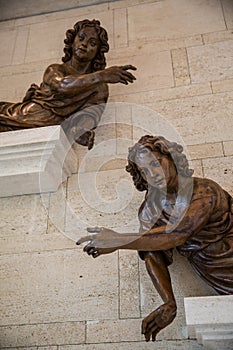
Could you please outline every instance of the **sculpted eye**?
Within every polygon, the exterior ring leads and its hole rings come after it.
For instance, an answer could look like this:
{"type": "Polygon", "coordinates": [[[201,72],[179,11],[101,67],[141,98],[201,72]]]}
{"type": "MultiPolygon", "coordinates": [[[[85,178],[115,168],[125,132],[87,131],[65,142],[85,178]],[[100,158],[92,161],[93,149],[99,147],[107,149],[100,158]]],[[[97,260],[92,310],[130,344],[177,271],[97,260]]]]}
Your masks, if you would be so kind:
{"type": "Polygon", "coordinates": [[[140,153],[145,154],[149,153],[149,150],[147,148],[143,147],[144,148],[140,149],[140,153]]]}
{"type": "Polygon", "coordinates": [[[91,40],[90,43],[91,46],[93,47],[97,45],[97,44],[95,40],[91,40]]]}
{"type": "Polygon", "coordinates": [[[160,165],[159,161],[157,160],[152,160],[150,163],[151,166],[155,167],[159,167],[160,165]]]}
{"type": "Polygon", "coordinates": [[[84,40],[85,37],[83,33],[80,33],[78,36],[80,41],[84,40]]]}

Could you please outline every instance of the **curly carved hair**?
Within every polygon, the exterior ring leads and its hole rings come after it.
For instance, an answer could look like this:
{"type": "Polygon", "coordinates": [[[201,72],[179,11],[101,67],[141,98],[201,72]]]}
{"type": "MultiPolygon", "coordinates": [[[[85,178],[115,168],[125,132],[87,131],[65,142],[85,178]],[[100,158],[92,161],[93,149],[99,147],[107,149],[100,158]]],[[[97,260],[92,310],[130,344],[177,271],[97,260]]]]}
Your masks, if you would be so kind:
{"type": "Polygon", "coordinates": [[[187,177],[191,177],[193,173],[193,170],[189,168],[188,161],[186,157],[183,153],[183,147],[175,142],[171,142],[161,136],[156,136],[144,135],[133,147],[129,148],[128,160],[128,164],[126,167],[126,171],[130,173],[133,179],[135,187],[140,191],[148,190],[148,184],[141,175],[140,171],[138,167],[134,161],[136,154],[138,150],[138,144],[142,145],[148,148],[152,151],[159,151],[163,155],[169,156],[174,163],[176,167],[178,174],[187,177]]]}
{"type": "Polygon", "coordinates": [[[73,54],[72,49],[72,45],[76,36],[80,31],[81,30],[86,27],[94,27],[99,37],[100,45],[99,49],[96,56],[92,62],[91,69],[92,73],[93,72],[104,69],[106,65],[105,53],[109,51],[108,36],[108,35],[105,29],[100,26],[100,22],[97,20],[91,20],[85,19],[85,20],[77,22],[72,29],[67,30],[66,35],[66,39],[64,40],[65,46],[63,50],[65,54],[65,56],[61,59],[64,63],[70,60],[73,54]]]}

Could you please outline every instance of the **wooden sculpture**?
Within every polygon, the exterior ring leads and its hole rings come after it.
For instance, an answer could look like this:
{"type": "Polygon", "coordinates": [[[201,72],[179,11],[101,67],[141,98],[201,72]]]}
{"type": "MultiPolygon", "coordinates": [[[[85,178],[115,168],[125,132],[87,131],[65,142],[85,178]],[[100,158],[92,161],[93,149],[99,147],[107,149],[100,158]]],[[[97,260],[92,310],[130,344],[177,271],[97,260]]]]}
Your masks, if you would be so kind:
{"type": "Polygon", "coordinates": [[[131,175],[138,191],[146,191],[145,199],[139,209],[140,233],[127,233],[121,234],[105,228],[99,228],[87,229],[93,233],[80,239],[77,243],[90,242],[83,248],[86,253],[95,257],[110,253],[118,249],[130,249],[137,250],[140,256],[145,262],[147,270],[153,283],[164,303],[144,319],[142,323],[142,332],[145,336],[146,341],[155,341],[158,332],[172,322],[176,314],[176,302],[172,288],[168,267],[172,262],[173,247],[177,249],[180,254],[186,257],[198,275],[220,294],[233,294],[233,198],[216,183],[209,179],[192,177],[193,171],[189,169],[187,158],[183,153],[183,148],[175,142],[171,142],[162,137],[148,136],[142,137],[136,145],[129,149],[128,164],[126,169],[131,175]]]}
{"type": "Polygon", "coordinates": [[[63,123],[68,117],[72,116],[63,126],[69,137],[86,146],[90,149],[93,145],[94,135],[93,129],[97,126],[108,98],[108,83],[120,83],[125,84],[132,83],[136,78],[127,70],[132,69],[136,69],[133,65],[116,66],[105,69],[106,64],[105,53],[109,51],[108,38],[106,30],[100,26],[100,22],[96,20],[91,21],[86,19],[75,24],[73,29],[69,29],[66,33],[63,62],[62,64],[51,64],[45,71],[41,85],[32,84],[21,103],[0,102],[0,132],[29,128],[40,127],[59,124],[63,123]]]}

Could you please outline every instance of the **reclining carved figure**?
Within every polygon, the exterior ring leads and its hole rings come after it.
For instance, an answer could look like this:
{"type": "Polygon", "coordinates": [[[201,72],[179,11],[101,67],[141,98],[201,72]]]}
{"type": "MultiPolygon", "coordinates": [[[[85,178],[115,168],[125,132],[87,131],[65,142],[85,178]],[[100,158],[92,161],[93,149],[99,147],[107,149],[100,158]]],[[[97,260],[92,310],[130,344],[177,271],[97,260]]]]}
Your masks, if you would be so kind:
{"type": "Polygon", "coordinates": [[[233,198],[215,182],[209,179],[192,177],[193,172],[189,167],[187,159],[183,152],[183,147],[162,137],[149,136],[147,135],[142,137],[136,145],[129,149],[128,162],[126,169],[132,176],[136,188],[140,191],[146,191],[145,199],[139,209],[140,233],[127,233],[121,234],[109,229],[96,227],[88,230],[90,234],[80,239],[77,243],[89,242],[83,249],[86,253],[95,257],[113,252],[118,249],[128,249],[137,250],[140,256],[145,262],[148,273],[164,304],[148,315],[142,322],[142,332],[145,336],[146,341],[155,341],[159,331],[171,323],[176,315],[176,302],[173,292],[168,267],[172,262],[172,252],[175,247],[181,255],[185,256],[200,277],[220,294],[233,294],[233,198]]]}
{"type": "Polygon", "coordinates": [[[75,24],[73,29],[69,29],[66,33],[63,62],[62,64],[51,64],[45,71],[41,85],[32,84],[25,96],[22,102],[17,103],[5,102],[0,102],[0,132],[62,124],[64,129],[68,133],[68,137],[92,149],[94,138],[94,130],[99,122],[108,98],[108,83],[119,83],[126,84],[134,82],[135,78],[128,70],[130,69],[135,70],[136,68],[130,65],[122,66],[114,66],[105,69],[106,65],[105,53],[109,51],[108,38],[106,30],[100,26],[100,22],[96,20],[91,21],[86,19],[75,24]]]}

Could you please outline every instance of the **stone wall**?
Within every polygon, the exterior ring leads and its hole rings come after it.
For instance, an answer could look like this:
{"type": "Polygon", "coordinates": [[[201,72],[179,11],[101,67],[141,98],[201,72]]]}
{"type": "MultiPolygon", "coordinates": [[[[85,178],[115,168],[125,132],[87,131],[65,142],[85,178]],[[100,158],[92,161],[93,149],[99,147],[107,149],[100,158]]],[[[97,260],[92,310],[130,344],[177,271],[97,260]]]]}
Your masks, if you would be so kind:
{"type": "MultiPolygon", "coordinates": [[[[187,339],[183,302],[183,297],[213,295],[214,291],[205,285],[194,273],[186,260],[176,254],[170,270],[178,306],[177,320],[158,336],[158,343],[145,343],[140,333],[141,319],[158,306],[161,302],[148,277],[143,263],[139,260],[136,252],[122,251],[95,260],[83,254],[81,247],[75,246],[75,240],[85,233],[85,227],[98,225],[127,230],[137,230],[136,212],[144,196],[132,188],[131,180],[125,170],[127,147],[143,133],[143,127],[138,127],[141,114],[134,113],[136,104],[163,117],[165,122],[181,136],[187,149],[197,176],[206,176],[220,183],[224,188],[232,193],[233,129],[233,5],[231,0],[162,0],[158,1],[142,0],[125,0],[14,20],[0,23],[1,52],[0,61],[0,91],[1,101],[20,101],[31,82],[40,83],[44,69],[51,63],[60,61],[62,54],[64,34],[76,21],[85,18],[98,18],[109,33],[110,51],[107,57],[108,65],[134,64],[138,69],[136,73],[137,81],[130,86],[110,85],[110,104],[96,133],[96,144],[92,154],[79,146],[74,147],[80,162],[80,172],[70,177],[56,193],[20,196],[0,199],[1,234],[1,298],[2,304],[0,334],[1,348],[36,350],[63,350],[168,349],[197,350],[202,348],[195,341],[187,339]],[[93,204],[97,197],[92,197],[93,175],[101,202],[93,204]],[[120,206],[126,199],[125,207],[120,206]],[[97,151],[102,144],[101,153],[97,151]],[[114,102],[126,102],[119,105],[114,102]]],[[[156,134],[159,128],[157,123],[149,123],[149,131],[156,134]]]]}

